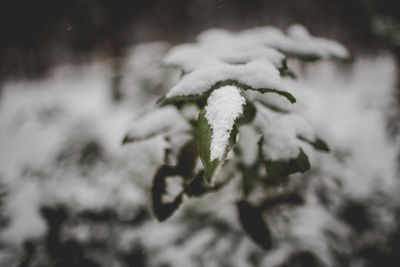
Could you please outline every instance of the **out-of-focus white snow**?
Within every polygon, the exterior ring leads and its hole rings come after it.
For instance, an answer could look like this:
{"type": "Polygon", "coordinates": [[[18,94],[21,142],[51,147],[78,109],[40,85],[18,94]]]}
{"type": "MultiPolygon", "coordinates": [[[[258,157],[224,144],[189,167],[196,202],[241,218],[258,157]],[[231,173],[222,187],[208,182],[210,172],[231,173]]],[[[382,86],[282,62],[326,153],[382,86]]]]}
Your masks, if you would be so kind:
{"type": "Polygon", "coordinates": [[[205,107],[206,113],[205,115],[212,130],[212,138],[210,148],[210,161],[217,159],[221,160],[224,155],[235,120],[243,114],[243,106],[245,103],[245,99],[240,93],[240,89],[234,86],[224,86],[213,91],[207,101],[207,106],[205,107]]]}
{"type": "Polygon", "coordinates": [[[166,178],[166,190],[165,194],[163,194],[161,199],[163,203],[172,203],[175,199],[183,190],[183,178],[180,176],[170,176],[166,178]]]}
{"type": "Polygon", "coordinates": [[[166,57],[163,60],[164,64],[181,67],[185,73],[190,72],[196,69],[206,62],[212,60],[219,60],[226,63],[237,64],[243,64],[257,58],[265,58],[266,61],[272,62],[275,66],[279,67],[284,59],[284,55],[274,49],[267,47],[260,43],[250,42],[246,39],[235,38],[232,36],[229,41],[229,45],[228,46],[226,40],[219,42],[207,42],[196,44],[185,44],[177,46],[170,50],[166,57]]]}
{"type": "Polygon", "coordinates": [[[390,57],[384,55],[379,58],[366,58],[358,60],[352,68],[348,70],[348,74],[341,74],[338,79],[333,73],[340,73],[338,66],[322,62],[308,68],[305,78],[300,78],[298,85],[293,84],[299,101],[293,107],[295,111],[305,116],[310,123],[315,129],[318,135],[327,141],[332,150],[332,154],[342,163],[337,165],[333,159],[323,163],[333,173],[343,176],[343,182],[347,185],[344,189],[359,197],[368,195],[372,187],[390,190],[396,185],[396,156],[398,152],[398,140],[391,140],[388,136],[386,125],[386,118],[388,110],[394,100],[395,76],[395,64],[390,57]]]}
{"type": "Polygon", "coordinates": [[[25,185],[18,184],[13,186],[9,196],[5,199],[6,203],[4,209],[5,216],[11,218],[10,226],[0,233],[0,240],[15,245],[20,245],[28,239],[40,238],[45,234],[46,228],[45,222],[39,213],[41,199],[40,198],[40,190],[37,184],[30,181],[25,181],[25,185]]]}
{"type": "Polygon", "coordinates": [[[180,67],[185,72],[190,72],[198,68],[203,64],[211,60],[218,60],[227,63],[245,63],[260,58],[270,62],[277,67],[281,67],[283,61],[285,57],[279,51],[294,56],[314,56],[322,58],[328,58],[332,57],[343,58],[347,58],[349,54],[345,47],[339,43],[331,40],[311,36],[307,30],[301,25],[296,24],[289,27],[286,35],[278,29],[273,27],[258,27],[234,33],[221,29],[214,29],[206,30],[197,37],[198,44],[185,44],[177,46],[171,49],[163,60],[164,64],[180,67]]]}
{"type": "Polygon", "coordinates": [[[132,124],[131,129],[128,133],[128,137],[136,139],[142,139],[156,135],[161,133],[171,135],[178,134],[182,132],[188,132],[191,128],[189,124],[182,116],[175,107],[171,106],[167,106],[155,110],[136,120],[132,124]]]}

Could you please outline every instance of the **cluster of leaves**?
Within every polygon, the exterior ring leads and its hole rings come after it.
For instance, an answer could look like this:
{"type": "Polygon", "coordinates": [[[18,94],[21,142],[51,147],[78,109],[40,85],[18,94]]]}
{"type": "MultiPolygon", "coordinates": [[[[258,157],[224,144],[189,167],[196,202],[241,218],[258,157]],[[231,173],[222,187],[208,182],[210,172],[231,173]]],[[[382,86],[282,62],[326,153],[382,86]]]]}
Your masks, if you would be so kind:
{"type": "Polygon", "coordinates": [[[164,61],[164,65],[177,67],[182,70],[182,77],[168,93],[158,101],[160,106],[156,120],[150,115],[149,122],[159,121],[158,125],[137,124],[125,138],[124,143],[146,139],[162,134],[170,145],[165,152],[165,164],[158,169],[154,177],[152,191],[152,205],[154,214],[159,221],[165,221],[181,205],[184,195],[191,197],[198,197],[206,193],[213,192],[224,186],[231,177],[226,178],[218,177],[222,168],[232,168],[231,176],[239,170],[242,177],[241,197],[237,203],[239,218],[244,229],[254,241],[266,249],[272,247],[270,231],[262,215],[263,211],[279,203],[299,204],[304,200],[296,194],[281,195],[274,199],[267,199],[255,204],[250,201],[251,195],[257,187],[267,188],[286,183],[290,175],[296,173],[303,173],[310,169],[310,163],[307,155],[302,148],[303,143],[307,143],[316,150],[329,151],[328,146],[309,129],[305,129],[290,124],[302,124],[302,119],[267,98],[274,99],[273,94],[294,104],[296,100],[285,84],[285,77],[296,77],[287,65],[287,57],[293,57],[310,61],[328,58],[338,58],[345,59],[348,55],[346,49],[336,42],[310,36],[304,28],[298,25],[289,27],[286,34],[273,27],[264,27],[233,33],[222,30],[209,30],[199,35],[197,43],[180,45],[169,51],[164,61]],[[239,138],[256,138],[256,148],[237,145],[239,138]],[[257,154],[255,160],[246,163],[242,156],[245,149],[256,150],[257,154]],[[256,135],[249,137],[241,134],[240,129],[244,126],[251,127],[256,135]],[[233,163],[226,167],[227,160],[233,163]]]}

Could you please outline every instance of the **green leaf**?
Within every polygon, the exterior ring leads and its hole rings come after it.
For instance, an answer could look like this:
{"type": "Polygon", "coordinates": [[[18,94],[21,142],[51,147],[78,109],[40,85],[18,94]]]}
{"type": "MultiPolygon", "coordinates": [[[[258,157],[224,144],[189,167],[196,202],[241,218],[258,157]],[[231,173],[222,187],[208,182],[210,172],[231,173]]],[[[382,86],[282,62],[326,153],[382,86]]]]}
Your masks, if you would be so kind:
{"type": "Polygon", "coordinates": [[[198,119],[197,128],[198,138],[199,152],[200,158],[203,164],[204,170],[204,179],[212,185],[214,185],[215,179],[225,160],[229,151],[233,148],[236,142],[237,129],[235,125],[231,131],[231,133],[228,144],[226,147],[224,155],[221,160],[217,159],[211,161],[210,158],[211,151],[210,151],[212,136],[213,132],[211,127],[208,122],[207,118],[205,117],[206,111],[204,108],[200,113],[198,119]]]}
{"type": "Polygon", "coordinates": [[[200,170],[193,178],[190,182],[186,184],[185,189],[184,191],[187,196],[192,197],[199,197],[205,194],[216,192],[226,185],[227,181],[217,184],[211,187],[205,180],[204,177],[204,170],[200,170]]]}
{"type": "Polygon", "coordinates": [[[185,192],[188,196],[193,197],[197,197],[202,195],[208,192],[210,190],[207,187],[203,178],[204,176],[204,172],[202,169],[186,186],[185,188],[185,192]]]}
{"type": "Polygon", "coordinates": [[[267,173],[267,182],[279,183],[281,181],[285,181],[285,178],[291,174],[299,172],[303,173],[310,169],[310,165],[308,157],[301,148],[300,153],[296,158],[287,160],[271,161],[265,161],[265,165],[267,173]]]}
{"type": "Polygon", "coordinates": [[[254,117],[255,119],[256,111],[257,111],[254,105],[246,99],[246,103],[244,106],[242,115],[237,121],[238,124],[247,124],[253,121],[254,117]]]}
{"type": "Polygon", "coordinates": [[[270,230],[266,223],[263,219],[259,208],[254,207],[246,201],[242,200],[237,202],[237,207],[239,214],[239,218],[242,226],[244,230],[248,233],[252,240],[256,242],[259,245],[266,250],[271,249],[272,245],[272,239],[270,230]]]}
{"type": "Polygon", "coordinates": [[[158,170],[154,178],[152,188],[151,190],[152,194],[152,207],[154,214],[159,221],[164,221],[168,218],[177,210],[180,205],[182,201],[182,192],[177,196],[172,203],[163,203],[162,197],[166,192],[166,180],[168,176],[178,175],[176,169],[166,165],[162,165],[158,170]]]}
{"type": "Polygon", "coordinates": [[[186,143],[181,149],[178,156],[178,163],[175,169],[177,173],[183,177],[187,180],[192,178],[194,175],[194,171],[198,157],[198,153],[197,144],[195,139],[193,139],[186,143]]]}

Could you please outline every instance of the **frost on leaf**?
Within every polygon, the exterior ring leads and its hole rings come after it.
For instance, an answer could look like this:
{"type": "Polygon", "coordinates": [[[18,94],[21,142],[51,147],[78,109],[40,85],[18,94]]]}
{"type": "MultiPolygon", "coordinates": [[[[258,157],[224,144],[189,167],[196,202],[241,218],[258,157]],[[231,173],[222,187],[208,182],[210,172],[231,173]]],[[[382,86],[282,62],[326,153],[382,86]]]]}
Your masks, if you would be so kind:
{"type": "Polygon", "coordinates": [[[216,174],[222,165],[227,155],[227,153],[232,147],[236,137],[237,130],[235,126],[235,122],[243,113],[243,106],[246,102],[244,97],[241,96],[239,89],[233,86],[225,86],[212,92],[207,101],[207,105],[199,115],[198,124],[198,132],[200,157],[204,166],[205,178],[213,183],[216,174]]]}

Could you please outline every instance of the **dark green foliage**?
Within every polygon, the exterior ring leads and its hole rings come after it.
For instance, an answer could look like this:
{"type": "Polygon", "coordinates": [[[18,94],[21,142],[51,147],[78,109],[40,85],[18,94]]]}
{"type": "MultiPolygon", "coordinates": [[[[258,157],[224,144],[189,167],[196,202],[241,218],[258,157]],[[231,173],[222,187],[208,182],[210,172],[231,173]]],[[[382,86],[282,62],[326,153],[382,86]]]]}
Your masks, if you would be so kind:
{"type": "Polygon", "coordinates": [[[262,217],[261,213],[259,209],[252,206],[246,201],[242,200],[237,202],[237,207],[241,224],[243,228],[256,243],[266,250],[272,248],[272,239],[270,231],[267,225],[262,217]]]}
{"type": "Polygon", "coordinates": [[[264,162],[267,173],[266,179],[274,183],[282,180],[291,174],[299,172],[303,173],[310,169],[310,164],[307,156],[301,148],[300,152],[297,157],[293,159],[278,161],[268,161],[264,162]]]}
{"type": "Polygon", "coordinates": [[[254,165],[256,166],[247,167],[243,166],[238,167],[243,170],[242,171],[242,189],[244,197],[247,198],[253,190],[256,185],[257,181],[259,181],[261,178],[258,171],[258,164],[254,165]]]}
{"type": "Polygon", "coordinates": [[[178,163],[175,169],[178,174],[185,178],[185,180],[191,179],[194,175],[194,171],[198,157],[198,151],[197,144],[195,139],[193,139],[185,144],[181,150],[178,156],[178,163]]]}
{"type": "Polygon", "coordinates": [[[319,260],[318,260],[317,256],[313,253],[309,251],[302,251],[296,253],[292,255],[290,259],[284,264],[280,267],[324,267],[325,265],[319,260]]]}
{"type": "Polygon", "coordinates": [[[356,201],[348,201],[342,208],[339,213],[339,216],[352,228],[357,232],[360,233],[364,232],[366,230],[371,227],[372,223],[369,218],[371,217],[369,213],[368,212],[368,207],[364,204],[362,202],[356,201]]]}
{"type": "MultiPolygon", "coordinates": [[[[46,237],[46,252],[52,260],[54,265],[52,266],[61,267],[95,267],[100,265],[87,257],[85,255],[83,248],[77,241],[71,240],[63,240],[61,236],[62,232],[62,227],[68,217],[68,212],[64,206],[58,206],[56,207],[42,207],[40,211],[47,224],[48,230],[46,237]]],[[[30,252],[35,248],[29,248],[30,252]]]]}
{"type": "Polygon", "coordinates": [[[148,265],[147,262],[147,257],[145,253],[144,252],[145,248],[140,244],[136,244],[132,250],[127,253],[122,254],[121,256],[122,260],[126,263],[126,266],[133,267],[143,267],[148,265]]]}
{"type": "Polygon", "coordinates": [[[301,205],[305,203],[304,199],[300,194],[296,192],[292,192],[292,193],[283,194],[272,198],[268,198],[261,202],[260,206],[258,207],[262,210],[268,210],[280,205],[301,205]]]}
{"type": "Polygon", "coordinates": [[[166,179],[170,176],[180,176],[185,181],[191,180],[194,175],[194,170],[198,156],[197,146],[195,141],[191,140],[184,145],[180,151],[177,160],[178,161],[177,165],[173,167],[166,165],[161,166],[154,177],[152,189],[152,205],[154,214],[159,221],[163,221],[170,217],[175,210],[179,207],[182,201],[182,197],[183,193],[179,194],[172,203],[162,203],[162,197],[166,192],[166,179]]]}
{"type": "Polygon", "coordinates": [[[173,214],[180,205],[182,201],[182,193],[177,196],[172,203],[163,203],[162,197],[166,192],[166,179],[170,176],[177,175],[177,170],[166,165],[162,165],[158,170],[155,176],[153,181],[152,192],[152,206],[154,214],[159,221],[164,221],[173,214]]]}
{"type": "Polygon", "coordinates": [[[254,119],[256,115],[257,110],[253,103],[249,102],[251,101],[246,100],[246,104],[244,106],[243,111],[243,115],[237,120],[237,124],[246,124],[251,123],[254,119]]]}
{"type": "Polygon", "coordinates": [[[202,195],[210,191],[210,188],[206,183],[204,179],[204,170],[201,170],[193,179],[193,180],[189,182],[185,189],[185,192],[188,196],[193,197],[197,197],[202,195]]]}

